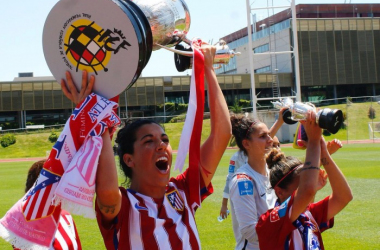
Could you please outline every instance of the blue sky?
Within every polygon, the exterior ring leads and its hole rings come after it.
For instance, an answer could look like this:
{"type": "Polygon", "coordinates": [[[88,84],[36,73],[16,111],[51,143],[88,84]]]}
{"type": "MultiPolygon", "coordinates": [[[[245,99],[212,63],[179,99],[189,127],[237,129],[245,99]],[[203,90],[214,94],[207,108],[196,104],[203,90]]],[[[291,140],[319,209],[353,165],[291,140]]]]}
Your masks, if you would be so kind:
{"type": "MultiPolygon", "coordinates": [[[[35,76],[50,76],[52,75],[45,61],[42,46],[42,34],[44,23],[49,12],[58,1],[54,0],[23,1],[18,0],[11,1],[2,1],[0,20],[0,27],[1,31],[0,40],[0,56],[1,60],[0,75],[0,81],[10,81],[17,77],[19,72],[33,72],[35,76]]],[[[247,26],[247,15],[246,0],[185,0],[190,12],[191,18],[191,24],[188,38],[198,37],[205,41],[211,41],[215,42],[222,37],[247,26]]],[[[175,67],[172,52],[161,49],[153,52],[151,58],[142,73],[142,76],[157,76],[180,75],[190,74],[192,72],[178,72],[175,67]]],[[[342,0],[338,1],[332,0],[306,0],[300,1],[296,0],[296,4],[303,3],[378,3],[378,0],[351,0],[342,0]]],[[[250,0],[250,3],[253,8],[266,6],[266,0],[250,0]]],[[[277,6],[290,5],[290,2],[286,0],[270,0],[277,6]]],[[[267,10],[261,13],[257,13],[257,17],[266,17],[267,10]]]]}

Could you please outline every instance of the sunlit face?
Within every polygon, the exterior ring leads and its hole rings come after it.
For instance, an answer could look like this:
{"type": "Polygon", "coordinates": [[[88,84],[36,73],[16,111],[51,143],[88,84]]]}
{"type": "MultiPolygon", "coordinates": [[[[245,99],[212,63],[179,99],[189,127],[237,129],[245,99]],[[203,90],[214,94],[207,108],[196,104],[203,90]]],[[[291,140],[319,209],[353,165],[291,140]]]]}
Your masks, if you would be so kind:
{"type": "Polygon", "coordinates": [[[280,149],[280,143],[276,135],[275,137],[274,135],[273,140],[273,145],[272,143],[273,148],[275,148],[280,149]]]}
{"type": "Polygon", "coordinates": [[[132,168],[133,175],[131,185],[131,189],[141,193],[149,195],[149,191],[166,187],[170,177],[170,171],[172,160],[172,149],[169,143],[169,139],[162,128],[156,124],[146,124],[139,128],[136,133],[136,140],[134,144],[134,151],[133,155],[129,155],[129,158],[123,157],[125,162],[127,158],[127,165],[132,168]]]}
{"type": "Polygon", "coordinates": [[[299,176],[296,172],[292,180],[292,182],[288,184],[286,188],[284,189],[281,188],[281,192],[279,193],[276,192],[276,194],[279,198],[281,202],[281,203],[291,196],[298,187],[300,178],[299,177],[299,176]]]}
{"type": "Polygon", "coordinates": [[[248,157],[252,156],[253,157],[262,157],[272,149],[272,145],[273,141],[269,134],[269,130],[265,124],[263,123],[257,123],[259,124],[255,125],[254,132],[250,134],[250,139],[246,141],[248,141],[246,148],[248,155],[248,157]]]}

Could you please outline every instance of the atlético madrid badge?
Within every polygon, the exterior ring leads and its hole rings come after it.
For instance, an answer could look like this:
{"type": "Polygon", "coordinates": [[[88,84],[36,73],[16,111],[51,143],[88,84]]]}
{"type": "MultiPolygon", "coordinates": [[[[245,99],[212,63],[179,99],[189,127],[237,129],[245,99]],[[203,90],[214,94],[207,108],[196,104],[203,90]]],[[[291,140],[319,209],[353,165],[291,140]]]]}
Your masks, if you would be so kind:
{"type": "Polygon", "coordinates": [[[143,30],[134,10],[127,5],[118,0],[59,0],[49,14],[44,25],[43,36],[43,49],[46,61],[51,72],[58,82],[65,77],[65,72],[70,71],[78,89],[80,89],[83,69],[97,77],[93,91],[98,94],[107,98],[111,98],[119,94],[135,82],[149,59],[151,52],[151,47],[147,46],[143,30]]]}

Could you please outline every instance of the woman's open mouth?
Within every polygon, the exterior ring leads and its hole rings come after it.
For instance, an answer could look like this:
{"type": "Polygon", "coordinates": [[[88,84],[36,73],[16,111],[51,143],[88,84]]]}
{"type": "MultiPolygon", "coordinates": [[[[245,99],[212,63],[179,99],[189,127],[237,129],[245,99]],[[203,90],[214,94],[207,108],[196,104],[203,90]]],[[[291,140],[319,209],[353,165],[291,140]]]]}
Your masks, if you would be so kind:
{"type": "Polygon", "coordinates": [[[156,162],[156,166],[162,174],[163,173],[167,173],[167,172],[169,168],[168,162],[168,158],[166,157],[162,157],[158,158],[156,162]]]}

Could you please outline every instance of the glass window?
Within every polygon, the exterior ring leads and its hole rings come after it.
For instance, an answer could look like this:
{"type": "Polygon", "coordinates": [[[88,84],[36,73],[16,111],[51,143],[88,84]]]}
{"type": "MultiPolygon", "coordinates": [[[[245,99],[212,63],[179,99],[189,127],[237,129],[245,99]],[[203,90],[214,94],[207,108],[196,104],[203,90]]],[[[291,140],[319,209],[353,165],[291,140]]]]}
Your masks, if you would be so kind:
{"type": "Polygon", "coordinates": [[[365,27],[364,20],[357,20],[357,30],[363,31],[364,29],[365,31],[365,27]]]}
{"type": "Polygon", "coordinates": [[[12,83],[11,85],[12,91],[18,91],[22,90],[22,86],[21,83],[12,83]]]}
{"type": "Polygon", "coordinates": [[[368,20],[364,20],[365,30],[372,30],[373,25],[372,24],[372,20],[370,19],[368,20]]]}
{"type": "Polygon", "coordinates": [[[344,30],[349,30],[349,24],[348,20],[343,19],[342,21],[341,19],[341,25],[342,25],[341,29],[344,30]]]}
{"type": "Polygon", "coordinates": [[[139,87],[145,87],[145,80],[144,79],[140,79],[138,80],[137,80],[134,86],[139,87]]]}
{"type": "Polygon", "coordinates": [[[164,83],[162,78],[156,78],[155,81],[155,86],[163,86],[163,82],[164,83]]]}
{"type": "Polygon", "coordinates": [[[325,29],[325,20],[317,20],[317,30],[320,31],[324,31],[325,29]]]}
{"type": "MultiPolygon", "coordinates": [[[[49,90],[45,90],[43,91],[44,97],[44,109],[52,109],[54,108],[53,103],[53,94],[51,89],[49,90]]],[[[50,82],[50,87],[52,87],[51,83],[50,82]]],[[[47,86],[49,86],[48,84],[47,86]]]]}
{"type": "Polygon", "coordinates": [[[61,85],[56,82],[53,82],[52,84],[53,90],[61,90],[61,85]]]}
{"type": "Polygon", "coordinates": [[[309,20],[309,31],[317,31],[317,21],[315,20],[309,20]]]}
{"type": "Polygon", "coordinates": [[[328,31],[332,31],[333,29],[333,20],[325,20],[325,30],[328,31]]]}
{"type": "Polygon", "coordinates": [[[357,30],[357,24],[356,19],[351,19],[350,18],[349,23],[350,30],[357,30]]]}
{"type": "Polygon", "coordinates": [[[173,76],[172,81],[172,85],[175,86],[180,86],[181,84],[181,78],[174,78],[173,76]]]}
{"type": "Polygon", "coordinates": [[[8,91],[8,93],[11,89],[11,88],[10,84],[2,84],[2,91],[5,92],[3,91],[8,91]]]}
{"type": "Polygon", "coordinates": [[[380,19],[370,19],[372,20],[373,30],[379,30],[380,28],[380,19]]]}
{"type": "MultiPolygon", "coordinates": [[[[20,85],[20,90],[12,90],[12,110],[16,110],[18,111],[22,110],[22,97],[21,84],[17,84],[20,85]]],[[[12,87],[13,89],[13,86],[12,87]]]]}
{"type": "Polygon", "coordinates": [[[333,20],[334,31],[335,30],[341,30],[342,28],[341,20],[339,19],[337,20],[333,20]]]}
{"type": "Polygon", "coordinates": [[[42,90],[42,83],[34,83],[34,89],[35,91],[42,90]]]}
{"type": "Polygon", "coordinates": [[[262,53],[268,51],[269,51],[269,43],[263,45],[261,45],[253,49],[254,53],[262,53]]]}
{"type": "Polygon", "coordinates": [[[235,76],[233,77],[234,83],[242,83],[242,76],[236,75],[238,76],[235,76]]]}
{"type": "Polygon", "coordinates": [[[145,80],[146,87],[147,86],[154,86],[154,79],[153,78],[149,78],[145,80]]]}
{"type": "Polygon", "coordinates": [[[52,88],[52,82],[44,82],[43,85],[43,90],[52,90],[53,86],[52,88]]]}
{"type": "Polygon", "coordinates": [[[255,73],[259,73],[270,72],[271,70],[271,66],[268,66],[260,68],[254,70],[255,73]]]}
{"type": "Polygon", "coordinates": [[[182,85],[186,85],[189,86],[190,84],[190,77],[182,77],[181,79],[181,83],[182,85]]]}
{"type": "Polygon", "coordinates": [[[24,85],[22,87],[23,91],[33,91],[33,83],[25,83],[21,84],[24,85]]]}
{"type": "MultiPolygon", "coordinates": [[[[9,91],[4,91],[3,89],[2,94],[2,106],[3,110],[11,110],[11,102],[12,104],[11,96],[11,92],[9,91]]],[[[1,86],[4,87],[4,86],[5,85],[1,86]]]]}

